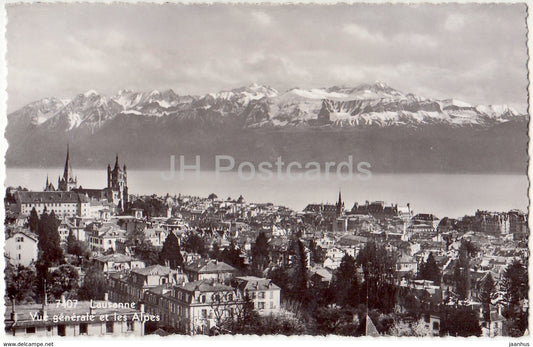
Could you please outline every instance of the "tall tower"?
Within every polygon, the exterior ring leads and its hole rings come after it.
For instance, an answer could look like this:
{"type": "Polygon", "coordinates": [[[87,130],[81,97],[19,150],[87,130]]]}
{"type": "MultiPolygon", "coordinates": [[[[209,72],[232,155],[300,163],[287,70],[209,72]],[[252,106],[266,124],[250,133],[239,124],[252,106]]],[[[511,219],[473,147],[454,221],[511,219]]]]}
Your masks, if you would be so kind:
{"type": "Polygon", "coordinates": [[[115,165],[113,169],[108,164],[108,177],[107,179],[108,183],[108,187],[114,191],[119,195],[117,196],[120,209],[124,211],[127,205],[128,201],[127,173],[127,169],[125,163],[121,169],[119,162],[118,154],[117,152],[115,165]]]}
{"type": "Polygon", "coordinates": [[[338,201],[336,205],[336,209],[337,217],[341,216],[344,211],[344,203],[342,200],[341,192],[339,188],[339,192],[338,201]]]}
{"type": "Polygon", "coordinates": [[[78,187],[77,181],[77,177],[73,177],[71,164],[70,163],[69,146],[67,143],[67,151],[65,164],[63,176],[58,178],[58,191],[70,191],[78,187]]]}

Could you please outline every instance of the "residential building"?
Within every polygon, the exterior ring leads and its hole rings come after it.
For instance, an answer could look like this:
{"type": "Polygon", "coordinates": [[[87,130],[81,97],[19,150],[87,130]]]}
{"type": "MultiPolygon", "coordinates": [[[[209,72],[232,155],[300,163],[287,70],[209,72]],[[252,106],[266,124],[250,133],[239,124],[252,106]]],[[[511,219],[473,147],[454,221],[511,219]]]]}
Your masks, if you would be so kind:
{"type": "Polygon", "coordinates": [[[235,277],[232,281],[232,286],[238,289],[245,299],[247,297],[254,303],[254,308],[259,314],[266,315],[280,311],[280,294],[281,290],[280,287],[273,283],[271,279],[261,278],[253,276],[241,276],[239,277],[235,277]]]}
{"type": "Polygon", "coordinates": [[[126,271],[139,268],[145,268],[145,264],[144,261],[122,254],[117,253],[117,254],[104,255],[96,257],[92,260],[97,265],[99,270],[106,274],[110,274],[118,272],[126,271]]]}
{"type": "Polygon", "coordinates": [[[37,261],[38,251],[38,237],[29,231],[19,231],[15,233],[10,237],[6,239],[4,248],[7,259],[11,264],[27,266],[37,261]]]}
{"type": "Polygon", "coordinates": [[[88,236],[89,248],[93,251],[100,253],[103,253],[110,250],[114,252],[117,250],[117,242],[121,242],[125,240],[126,236],[126,231],[120,229],[114,224],[108,223],[110,224],[105,224],[101,227],[97,229],[92,231],[90,236],[88,236]]]}
{"type": "Polygon", "coordinates": [[[154,288],[147,291],[144,300],[147,312],[156,315],[161,315],[161,325],[175,329],[181,333],[193,335],[198,334],[209,334],[214,328],[219,327],[222,321],[229,318],[236,318],[243,310],[243,299],[241,294],[233,287],[211,280],[200,280],[173,286],[169,289],[154,288]]]}
{"type": "Polygon", "coordinates": [[[233,277],[238,273],[237,269],[223,262],[217,260],[207,259],[198,259],[184,265],[183,267],[184,273],[189,277],[189,281],[208,280],[213,280],[218,282],[223,283],[233,277]]]}
{"type": "Polygon", "coordinates": [[[119,272],[111,274],[109,278],[110,293],[109,294],[110,300],[114,302],[129,302],[127,301],[141,302],[144,296],[144,292],[152,288],[162,285],[170,286],[176,284],[181,284],[188,281],[186,276],[177,270],[173,270],[168,267],[160,265],[154,265],[143,268],[135,268],[128,272],[119,272]]]}

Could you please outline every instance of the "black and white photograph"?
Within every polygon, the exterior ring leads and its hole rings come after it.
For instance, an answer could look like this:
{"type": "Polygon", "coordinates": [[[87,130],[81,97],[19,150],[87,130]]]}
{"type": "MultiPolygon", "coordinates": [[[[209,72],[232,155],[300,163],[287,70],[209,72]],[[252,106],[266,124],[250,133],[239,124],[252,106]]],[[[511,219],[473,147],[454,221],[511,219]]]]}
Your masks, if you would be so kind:
{"type": "Polygon", "coordinates": [[[170,341],[185,336],[208,339],[206,343],[244,335],[253,341],[281,336],[332,341],[341,337],[354,344],[403,336],[426,344],[446,338],[469,337],[469,343],[499,342],[498,346],[529,346],[529,279],[529,84],[529,3],[287,3],[6,2],[4,6],[3,139],[4,168],[3,315],[5,346],[57,347],[74,338],[107,344],[124,339],[170,341]],[[29,337],[38,345],[19,344],[29,337]]]}

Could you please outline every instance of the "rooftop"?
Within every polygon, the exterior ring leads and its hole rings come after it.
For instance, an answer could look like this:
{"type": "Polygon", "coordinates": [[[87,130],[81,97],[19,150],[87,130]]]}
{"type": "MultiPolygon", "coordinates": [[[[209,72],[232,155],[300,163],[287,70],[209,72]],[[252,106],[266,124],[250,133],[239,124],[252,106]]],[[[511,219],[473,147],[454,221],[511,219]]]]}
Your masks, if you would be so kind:
{"type": "Polygon", "coordinates": [[[142,275],[148,276],[149,275],[167,275],[171,273],[176,272],[176,270],[173,270],[168,267],[160,265],[153,265],[143,268],[138,268],[131,270],[132,273],[136,273],[142,275]]]}
{"type": "Polygon", "coordinates": [[[233,288],[229,286],[212,281],[206,280],[201,280],[185,283],[182,287],[178,287],[188,291],[192,291],[192,292],[196,291],[205,292],[228,291],[233,291],[233,288]]]}
{"type": "Polygon", "coordinates": [[[15,197],[18,203],[35,203],[39,202],[44,203],[88,203],[89,199],[85,196],[81,194],[74,192],[42,192],[22,191],[18,191],[15,197]]]}
{"type": "Polygon", "coordinates": [[[237,269],[223,262],[215,260],[209,259],[199,259],[184,265],[184,269],[189,271],[201,273],[211,273],[232,272],[237,272],[237,269]]]}

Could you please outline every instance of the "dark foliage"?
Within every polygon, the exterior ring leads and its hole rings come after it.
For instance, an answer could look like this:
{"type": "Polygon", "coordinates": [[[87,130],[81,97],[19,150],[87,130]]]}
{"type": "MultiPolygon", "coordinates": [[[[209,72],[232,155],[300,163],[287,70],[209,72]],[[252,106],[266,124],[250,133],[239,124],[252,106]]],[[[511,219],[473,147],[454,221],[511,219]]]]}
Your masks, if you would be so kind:
{"type": "Polygon", "coordinates": [[[184,261],[179,244],[179,242],[176,236],[173,232],[170,232],[165,240],[160,253],[159,254],[159,263],[162,265],[168,265],[172,269],[176,269],[182,265],[184,261]]]}

